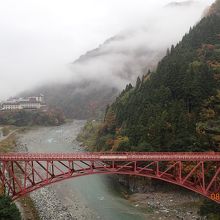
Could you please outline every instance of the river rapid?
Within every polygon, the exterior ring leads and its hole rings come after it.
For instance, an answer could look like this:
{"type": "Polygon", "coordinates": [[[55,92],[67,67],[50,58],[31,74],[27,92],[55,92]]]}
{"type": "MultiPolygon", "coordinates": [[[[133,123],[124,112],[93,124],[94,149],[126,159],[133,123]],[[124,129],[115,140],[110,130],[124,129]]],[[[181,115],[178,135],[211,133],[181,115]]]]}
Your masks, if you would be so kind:
{"type": "MultiPolygon", "coordinates": [[[[117,192],[117,184],[113,184],[106,175],[91,175],[63,181],[40,189],[34,192],[30,193],[30,197],[32,198],[39,213],[40,219],[45,220],[70,220],[74,219],[81,220],[94,220],[98,219],[105,220],[142,220],[147,219],[147,213],[145,213],[141,210],[135,207],[125,199],[120,196],[117,192]]],[[[80,147],[80,143],[76,141],[76,137],[86,122],[82,120],[74,120],[73,122],[57,127],[48,127],[34,128],[24,133],[19,135],[18,143],[20,151],[39,152],[70,152],[83,151],[83,147],[80,147]]]]}

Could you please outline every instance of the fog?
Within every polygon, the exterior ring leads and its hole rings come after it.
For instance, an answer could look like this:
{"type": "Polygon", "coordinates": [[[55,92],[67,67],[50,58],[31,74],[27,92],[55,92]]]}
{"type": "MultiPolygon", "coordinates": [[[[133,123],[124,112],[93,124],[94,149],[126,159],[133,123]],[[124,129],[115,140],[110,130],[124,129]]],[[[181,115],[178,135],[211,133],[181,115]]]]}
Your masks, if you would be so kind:
{"type": "Polygon", "coordinates": [[[151,66],[152,61],[171,45],[179,41],[184,33],[200,19],[203,12],[207,6],[211,4],[214,0],[198,0],[182,6],[166,6],[171,0],[107,0],[46,0],[48,1],[40,0],[36,1],[30,0],[8,0],[0,2],[0,99],[4,99],[17,93],[48,82],[64,82],[72,80],[76,81],[80,81],[84,79],[95,79],[104,83],[111,83],[118,88],[122,88],[126,83],[135,79],[136,75],[130,73],[141,74],[145,65],[154,68],[154,65],[151,66]],[[98,49],[78,59],[81,55],[94,48],[98,49]],[[100,46],[103,42],[116,35],[117,37],[107,42],[100,46]],[[133,69],[131,70],[126,70],[128,62],[133,69]]]}

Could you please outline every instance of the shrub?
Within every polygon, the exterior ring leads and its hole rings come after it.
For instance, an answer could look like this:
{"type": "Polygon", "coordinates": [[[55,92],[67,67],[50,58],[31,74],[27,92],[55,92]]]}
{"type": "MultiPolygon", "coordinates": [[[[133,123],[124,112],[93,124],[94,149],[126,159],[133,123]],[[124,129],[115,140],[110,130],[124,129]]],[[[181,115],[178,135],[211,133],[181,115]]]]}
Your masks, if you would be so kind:
{"type": "Polygon", "coordinates": [[[0,197],[0,220],[21,220],[21,215],[18,209],[15,204],[11,201],[10,197],[2,195],[0,197]]]}

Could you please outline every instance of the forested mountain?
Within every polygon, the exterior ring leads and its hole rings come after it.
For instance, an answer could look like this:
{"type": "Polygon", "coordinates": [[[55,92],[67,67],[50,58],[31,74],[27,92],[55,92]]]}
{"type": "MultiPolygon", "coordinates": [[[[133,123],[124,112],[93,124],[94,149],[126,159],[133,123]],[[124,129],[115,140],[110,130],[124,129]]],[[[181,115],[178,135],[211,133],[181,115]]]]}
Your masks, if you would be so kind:
{"type": "Polygon", "coordinates": [[[179,40],[183,33],[189,30],[190,25],[192,25],[200,18],[203,6],[196,4],[187,4],[183,8],[176,4],[161,8],[158,8],[157,15],[143,21],[143,25],[135,26],[128,30],[124,31],[109,39],[95,49],[88,52],[81,56],[75,61],[69,65],[71,77],[61,82],[53,83],[44,85],[30,91],[25,91],[21,96],[28,96],[43,93],[49,106],[62,109],[67,117],[71,117],[81,119],[103,117],[106,105],[112,103],[116,97],[128,83],[135,83],[137,77],[150,69],[155,71],[158,61],[166,54],[166,50],[170,44],[179,40]],[[190,19],[187,18],[186,14],[189,15],[190,19]],[[173,19],[177,15],[179,16],[175,19],[173,19]]]}
{"type": "Polygon", "coordinates": [[[42,86],[31,91],[26,91],[21,94],[23,96],[28,96],[37,94],[44,93],[46,104],[52,108],[56,108],[60,110],[64,113],[66,117],[71,118],[83,119],[88,118],[99,118],[103,117],[103,113],[105,109],[107,104],[111,103],[115,98],[119,92],[118,88],[100,84],[98,81],[93,80],[93,81],[84,80],[80,82],[75,82],[71,81],[67,83],[56,83],[42,86]]]}
{"type": "MultiPolygon", "coordinates": [[[[81,79],[70,79],[69,82],[59,83],[42,86],[32,91],[27,91],[21,95],[32,95],[42,93],[45,95],[46,102],[53,107],[58,107],[63,110],[67,117],[80,118],[78,119],[103,117],[103,113],[107,104],[112,103],[113,101],[123,88],[123,86],[130,82],[135,82],[137,76],[148,69],[154,69],[159,61],[165,53],[166,49],[164,46],[159,49],[152,49],[146,44],[143,48],[143,41],[139,44],[138,42],[132,45],[131,42],[141,34],[135,31],[113,37],[105,42],[97,48],[88,52],[80,57],[69,66],[72,73],[81,79]]],[[[145,32],[144,36],[148,34],[145,32]]]]}
{"type": "Polygon", "coordinates": [[[207,14],[208,15],[214,14],[219,15],[220,15],[220,1],[217,0],[210,8],[207,14]]]}
{"type": "Polygon", "coordinates": [[[149,72],[141,78],[138,77],[134,88],[130,83],[117,98],[115,102],[107,108],[104,121],[99,131],[99,136],[97,139],[97,150],[138,151],[208,151],[220,151],[220,44],[220,14],[219,5],[220,1],[218,0],[211,9],[208,16],[203,19],[183,37],[182,41],[168,50],[166,55],[159,63],[155,72],[149,72]]]}

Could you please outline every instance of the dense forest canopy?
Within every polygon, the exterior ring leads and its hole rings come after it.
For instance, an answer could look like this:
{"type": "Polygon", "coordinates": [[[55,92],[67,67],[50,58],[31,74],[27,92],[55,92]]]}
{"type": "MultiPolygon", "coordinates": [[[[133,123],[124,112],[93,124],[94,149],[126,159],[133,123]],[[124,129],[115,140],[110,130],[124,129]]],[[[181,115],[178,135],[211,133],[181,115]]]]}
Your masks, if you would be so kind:
{"type": "Polygon", "coordinates": [[[182,41],[168,50],[166,55],[159,63],[156,71],[145,74],[142,78],[138,77],[135,87],[129,84],[117,98],[113,104],[107,107],[104,121],[100,129],[96,144],[98,150],[139,151],[219,151],[220,137],[220,57],[220,16],[215,9],[215,13],[211,13],[203,19],[183,37],[182,41]]]}
{"type": "Polygon", "coordinates": [[[54,109],[49,109],[51,110],[43,111],[34,111],[28,110],[8,111],[1,111],[0,114],[0,124],[2,125],[6,125],[25,126],[41,125],[47,126],[60,125],[64,123],[65,122],[65,118],[62,112],[58,110],[54,109]]]}
{"type": "Polygon", "coordinates": [[[0,219],[3,220],[21,220],[21,215],[18,209],[15,204],[11,200],[8,196],[0,195],[0,219]]]}

